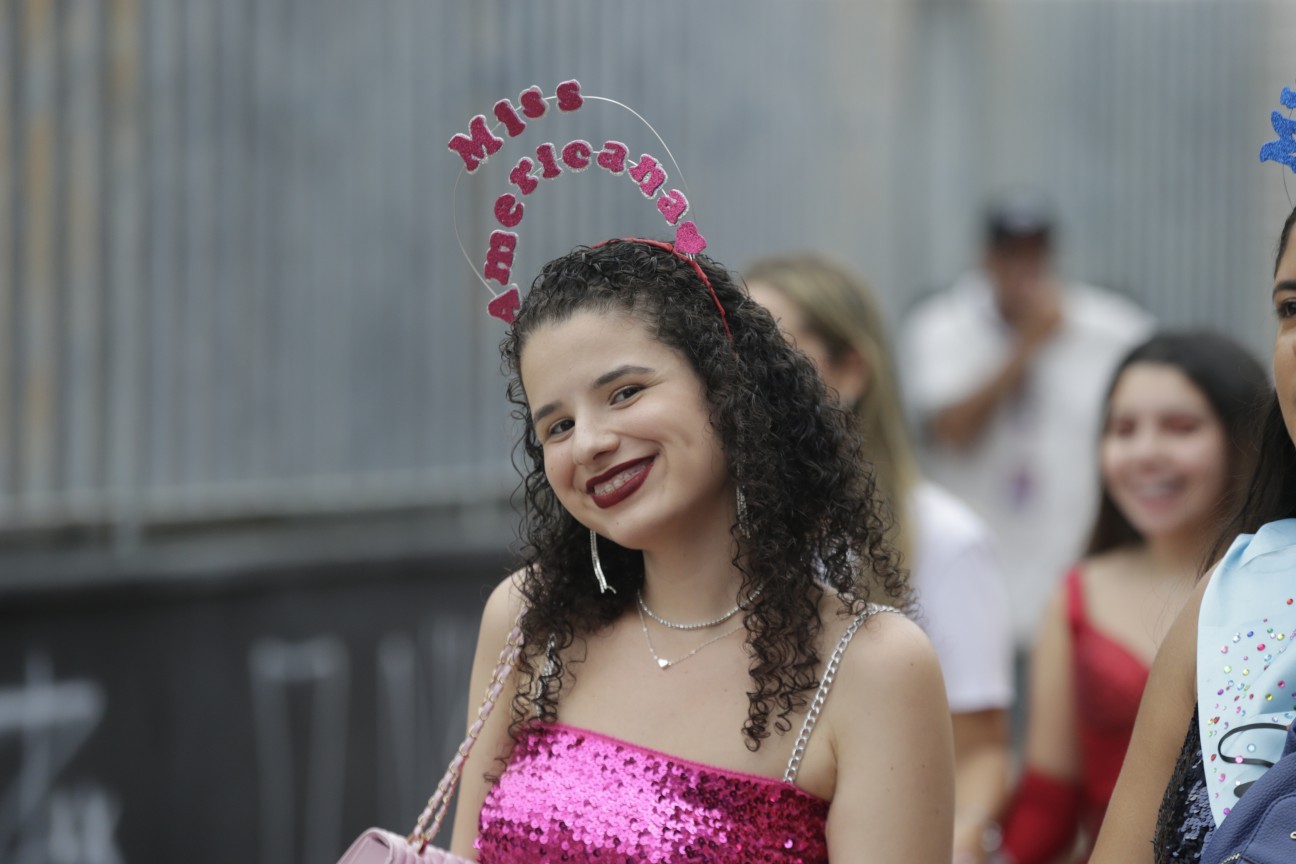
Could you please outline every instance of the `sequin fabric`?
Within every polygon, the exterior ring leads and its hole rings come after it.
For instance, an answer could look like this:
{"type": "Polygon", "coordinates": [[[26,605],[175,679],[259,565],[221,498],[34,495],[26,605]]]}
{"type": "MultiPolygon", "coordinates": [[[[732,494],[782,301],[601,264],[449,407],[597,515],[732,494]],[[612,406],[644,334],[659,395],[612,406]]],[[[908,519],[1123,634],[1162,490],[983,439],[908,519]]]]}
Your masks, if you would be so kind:
{"type": "Polygon", "coordinates": [[[1204,845],[1214,830],[1215,824],[1210,806],[1198,726],[1199,718],[1195,711],[1173,773],[1160,806],[1153,845],[1155,864],[1170,864],[1174,862],[1199,862],[1204,845]]]}
{"type": "Polygon", "coordinates": [[[825,834],[828,803],[785,782],[691,762],[589,731],[558,724],[534,724],[524,732],[504,772],[490,792],[482,809],[476,846],[481,864],[540,864],[544,862],[710,862],[714,864],[809,864],[828,861],[825,834]]]}

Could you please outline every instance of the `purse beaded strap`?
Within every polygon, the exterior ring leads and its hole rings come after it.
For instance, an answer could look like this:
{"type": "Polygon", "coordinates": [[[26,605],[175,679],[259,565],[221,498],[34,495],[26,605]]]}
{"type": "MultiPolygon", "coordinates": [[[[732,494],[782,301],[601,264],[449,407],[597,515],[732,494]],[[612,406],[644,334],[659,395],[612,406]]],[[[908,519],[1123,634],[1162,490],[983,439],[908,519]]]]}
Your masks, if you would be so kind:
{"type": "Polygon", "coordinates": [[[466,760],[503,690],[505,682],[511,674],[524,642],[521,623],[526,611],[525,605],[520,611],[500,656],[477,716],[426,806],[418,818],[415,828],[406,839],[420,851],[428,845],[439,831],[447,812],[466,760]]]}

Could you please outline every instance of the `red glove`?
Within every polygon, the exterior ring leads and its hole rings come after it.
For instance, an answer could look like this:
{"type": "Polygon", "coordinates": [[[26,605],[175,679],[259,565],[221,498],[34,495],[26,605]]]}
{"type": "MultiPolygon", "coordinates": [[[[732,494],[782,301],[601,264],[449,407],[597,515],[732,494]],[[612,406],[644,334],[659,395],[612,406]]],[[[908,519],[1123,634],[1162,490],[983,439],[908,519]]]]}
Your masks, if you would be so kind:
{"type": "Polygon", "coordinates": [[[1018,864],[1048,864],[1074,845],[1078,826],[1080,791],[1073,783],[1027,769],[1020,783],[1003,824],[1002,852],[1007,859],[1018,864]]]}

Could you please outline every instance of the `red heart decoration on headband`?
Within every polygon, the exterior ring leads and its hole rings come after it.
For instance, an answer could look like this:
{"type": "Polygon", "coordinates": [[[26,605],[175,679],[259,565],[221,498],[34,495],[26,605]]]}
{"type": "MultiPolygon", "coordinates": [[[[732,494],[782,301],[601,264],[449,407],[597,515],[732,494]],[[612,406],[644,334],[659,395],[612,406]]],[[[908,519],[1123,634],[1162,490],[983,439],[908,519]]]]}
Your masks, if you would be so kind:
{"type": "Polygon", "coordinates": [[[677,227],[674,244],[674,250],[679,254],[692,255],[702,252],[706,247],[706,240],[697,230],[695,223],[691,220],[682,223],[677,227]]]}
{"type": "Polygon", "coordinates": [[[675,225],[682,216],[687,212],[689,205],[684,195],[678,189],[671,189],[657,199],[657,207],[669,224],[675,225]]]}
{"type": "Polygon", "coordinates": [[[515,314],[520,304],[519,293],[517,285],[510,285],[506,291],[493,299],[488,305],[488,311],[491,316],[502,320],[509,325],[514,324],[515,314]]]}

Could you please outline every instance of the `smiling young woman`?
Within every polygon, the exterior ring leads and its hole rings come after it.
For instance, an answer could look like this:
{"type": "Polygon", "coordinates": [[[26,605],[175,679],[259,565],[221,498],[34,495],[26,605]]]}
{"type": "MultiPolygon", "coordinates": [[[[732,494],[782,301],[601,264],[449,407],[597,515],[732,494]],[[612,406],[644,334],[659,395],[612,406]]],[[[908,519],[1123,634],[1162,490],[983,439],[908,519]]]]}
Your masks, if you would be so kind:
{"type": "MultiPolygon", "coordinates": [[[[1205,627],[1244,594],[1274,577],[1283,586],[1283,597],[1291,596],[1296,579],[1287,563],[1296,558],[1296,545],[1292,543],[1293,517],[1296,517],[1296,246],[1289,242],[1296,215],[1293,209],[1281,231],[1272,298],[1278,325],[1273,351],[1274,391],[1258,425],[1258,452],[1242,504],[1235,508],[1206,559],[1217,563],[1199,580],[1158,649],[1138,713],[1131,741],[1091,860],[1092,863],[1196,861],[1219,820],[1244,788],[1232,778],[1233,767],[1206,757],[1199,720],[1199,698],[1217,699],[1215,689],[1199,688],[1199,673],[1209,675],[1218,667],[1234,678],[1244,672],[1265,692],[1261,681],[1270,672],[1269,656],[1254,670],[1245,666],[1232,676],[1230,643],[1198,645],[1205,627]],[[1218,660],[1199,668],[1198,649],[1209,649],[1218,660]],[[1258,560],[1267,574],[1261,576],[1249,565],[1258,560]]],[[[1218,693],[1229,705],[1229,718],[1241,725],[1253,703],[1234,700],[1232,680],[1219,682],[1218,693]]],[[[1256,616],[1275,616],[1270,626],[1280,626],[1278,612],[1287,608],[1281,600],[1250,600],[1239,605],[1256,616]]],[[[1282,663],[1274,663],[1272,671],[1281,676],[1282,663]]],[[[1248,629],[1240,622],[1239,643],[1248,629]]],[[[1220,717],[1203,716],[1207,725],[1220,717]]]]}
{"type": "Polygon", "coordinates": [[[1005,823],[1004,850],[1018,864],[1046,864],[1077,845],[1092,846],[1125,755],[1152,659],[1170,624],[1191,592],[1202,561],[1230,508],[1239,505],[1254,449],[1254,411],[1269,387],[1261,365],[1233,341],[1206,331],[1158,334],[1130,352],[1118,367],[1108,393],[1099,450],[1101,501],[1086,557],[1070,571],[1046,611],[1032,657],[1025,772],[1005,823]]]}
{"type": "Polygon", "coordinates": [[[452,850],[484,862],[594,859],[735,862],[891,860],[948,864],[952,829],[951,733],[939,668],[927,638],[903,615],[910,593],[886,537],[890,521],[857,457],[859,443],[808,361],[786,344],[773,320],[711,260],[685,258],[658,244],[629,240],[578,249],[546,266],[527,296],[504,345],[514,403],[524,424],[524,566],[493,593],[484,612],[472,691],[485,687],[500,647],[518,614],[526,648],[506,686],[511,710],[492,713],[464,770],[452,850]]]}
{"type": "MultiPolygon", "coordinates": [[[[709,421],[709,409],[701,382],[682,356],[652,337],[646,328],[626,313],[581,311],[541,329],[530,338],[520,369],[529,402],[540,406],[531,417],[544,457],[547,483],[565,510],[583,525],[626,548],[646,549],[656,536],[714,538],[728,543],[728,529],[736,520],[736,487],[730,480],[721,444],[709,421]]],[[[728,596],[736,596],[737,584],[716,586],[728,596]]]]}

